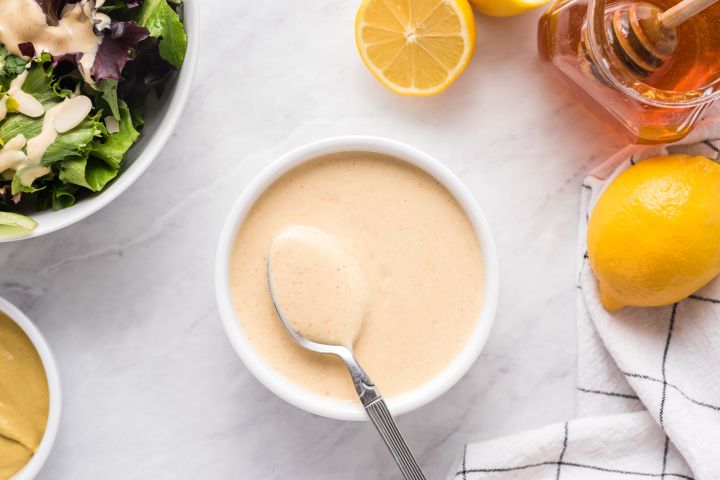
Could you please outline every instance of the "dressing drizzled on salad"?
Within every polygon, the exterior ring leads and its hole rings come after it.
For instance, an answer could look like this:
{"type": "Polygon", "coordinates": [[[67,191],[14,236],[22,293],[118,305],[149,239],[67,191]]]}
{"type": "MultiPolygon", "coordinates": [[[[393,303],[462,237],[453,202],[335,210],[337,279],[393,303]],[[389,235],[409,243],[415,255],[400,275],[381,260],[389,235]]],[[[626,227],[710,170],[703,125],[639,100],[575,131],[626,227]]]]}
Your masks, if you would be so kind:
{"type": "Polygon", "coordinates": [[[24,56],[19,45],[31,43],[37,52],[45,52],[54,56],[78,53],[82,55],[79,61],[79,69],[85,81],[94,84],[90,73],[99,47],[103,37],[95,33],[110,24],[110,18],[106,15],[92,11],[104,5],[104,0],[97,0],[94,5],[88,0],[73,4],[68,4],[63,10],[56,26],[48,25],[45,12],[35,0],[1,0],[0,5],[0,41],[10,53],[19,56],[24,56]]]}
{"type": "Polygon", "coordinates": [[[159,95],[183,63],[187,45],[182,19],[182,0],[0,0],[0,237],[4,227],[18,227],[27,232],[36,225],[26,214],[50,208],[59,209],[70,207],[81,197],[103,190],[120,172],[127,153],[142,134],[145,101],[152,91],[159,95]]]}
{"type": "Polygon", "coordinates": [[[50,173],[50,169],[41,163],[42,158],[49,147],[56,139],[58,134],[67,132],[75,128],[85,119],[92,109],[92,103],[89,97],[82,95],[67,98],[60,103],[52,107],[46,113],[40,101],[20,89],[29,72],[25,71],[14,80],[7,96],[3,99],[5,107],[2,118],[7,114],[6,106],[8,99],[12,99],[18,104],[17,111],[31,117],[39,117],[45,115],[40,133],[29,140],[22,134],[15,135],[0,151],[0,171],[15,170],[21,185],[30,187],[36,179],[50,173]],[[22,148],[27,148],[25,153],[22,148]]]}

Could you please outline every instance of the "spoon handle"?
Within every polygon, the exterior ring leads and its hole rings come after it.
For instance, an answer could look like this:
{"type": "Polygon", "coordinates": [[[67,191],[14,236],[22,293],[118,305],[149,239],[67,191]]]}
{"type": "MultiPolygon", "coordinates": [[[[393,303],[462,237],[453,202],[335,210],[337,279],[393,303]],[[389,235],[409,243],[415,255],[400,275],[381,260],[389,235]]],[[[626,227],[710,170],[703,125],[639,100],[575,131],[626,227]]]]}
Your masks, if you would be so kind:
{"type": "Polygon", "coordinates": [[[370,378],[357,361],[350,349],[342,348],[333,352],[343,359],[349,371],[359,398],[369,417],[387,446],[406,480],[426,480],[415,458],[401,434],[378,389],[370,378]]]}
{"type": "Polygon", "coordinates": [[[380,396],[365,407],[367,414],[386,444],[406,480],[426,480],[418,464],[398,428],[387,407],[385,401],[380,396]]]}

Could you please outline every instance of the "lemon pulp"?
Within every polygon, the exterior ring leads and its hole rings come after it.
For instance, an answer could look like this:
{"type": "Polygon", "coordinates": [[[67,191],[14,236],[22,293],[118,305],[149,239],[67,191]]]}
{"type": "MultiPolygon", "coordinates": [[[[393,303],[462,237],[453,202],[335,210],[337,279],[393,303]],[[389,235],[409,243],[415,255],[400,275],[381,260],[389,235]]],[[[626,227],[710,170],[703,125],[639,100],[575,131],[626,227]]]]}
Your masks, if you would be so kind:
{"type": "Polygon", "coordinates": [[[457,79],[467,66],[474,52],[475,40],[475,25],[471,8],[467,0],[364,0],[358,12],[356,20],[356,41],[358,50],[366,66],[381,83],[390,89],[400,94],[424,96],[436,94],[444,90],[457,79]]]}

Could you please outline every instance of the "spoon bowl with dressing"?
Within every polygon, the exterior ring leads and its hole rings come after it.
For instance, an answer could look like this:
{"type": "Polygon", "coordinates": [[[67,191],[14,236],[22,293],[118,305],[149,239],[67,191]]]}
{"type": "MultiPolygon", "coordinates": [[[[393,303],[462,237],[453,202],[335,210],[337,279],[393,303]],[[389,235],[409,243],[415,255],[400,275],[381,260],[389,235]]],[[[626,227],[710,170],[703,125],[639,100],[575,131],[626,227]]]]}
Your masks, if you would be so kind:
{"type": "Polygon", "coordinates": [[[267,256],[266,269],[268,287],[273,305],[283,325],[294,340],[304,348],[317,353],[337,356],[345,363],[352,379],[357,394],[369,418],[380,434],[405,478],[411,480],[425,480],[424,475],[393,419],[378,389],[354,356],[352,346],[361,329],[363,320],[369,307],[368,288],[360,267],[336,239],[321,230],[303,226],[292,226],[283,230],[273,239],[267,256]]]}
{"type": "Polygon", "coordinates": [[[310,349],[316,351],[324,345],[332,345],[352,348],[370,306],[368,287],[360,266],[335,238],[319,229],[305,226],[292,226],[284,229],[273,239],[267,258],[267,268],[268,284],[275,307],[289,332],[303,346],[303,341],[313,345],[310,349]]]}

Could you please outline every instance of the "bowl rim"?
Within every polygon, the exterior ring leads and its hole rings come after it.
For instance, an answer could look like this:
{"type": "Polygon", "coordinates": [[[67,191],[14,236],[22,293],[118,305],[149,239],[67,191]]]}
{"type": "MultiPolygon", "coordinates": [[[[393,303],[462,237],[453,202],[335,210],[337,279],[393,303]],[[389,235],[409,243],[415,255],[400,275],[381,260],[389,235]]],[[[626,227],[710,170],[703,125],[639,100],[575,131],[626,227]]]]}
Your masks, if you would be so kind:
{"type": "Polygon", "coordinates": [[[290,151],[269,165],[246,186],[230,210],[220,235],[215,262],[215,284],[216,298],[224,329],[234,349],[250,372],[267,388],[286,401],[311,413],[334,419],[357,421],[368,420],[361,404],[320,396],[292,382],[271,367],[248,341],[236,318],[229,288],[229,266],[235,237],[249,210],[263,192],[277,179],[290,170],[309,160],[332,153],[360,151],[389,155],[419,167],[439,181],[456,199],[468,216],[476,232],[484,259],[485,297],[474,328],[461,352],[442,372],[422,386],[398,396],[386,399],[389,408],[395,416],[417,409],[436,399],[457,383],[476,361],[486,342],[494,322],[499,296],[499,272],[497,252],[490,226],[475,199],[458,177],[439,161],[415,147],[383,137],[367,136],[339,136],[313,142],[290,151]]]}
{"type": "Polygon", "coordinates": [[[29,480],[34,478],[43,467],[54,445],[59,428],[62,406],[62,394],[59,374],[56,360],[45,338],[40,331],[28,317],[18,308],[5,298],[0,297],[0,312],[4,313],[22,329],[34,346],[42,362],[47,378],[49,393],[49,407],[47,423],[41,442],[37,450],[28,463],[10,479],[14,480],[29,480]]]}
{"type": "Polygon", "coordinates": [[[202,0],[184,0],[183,22],[188,39],[185,60],[179,71],[176,83],[168,104],[167,110],[149,141],[131,164],[104,190],[89,198],[82,200],[69,208],[48,213],[48,215],[65,216],[65,220],[53,222],[47,227],[40,221],[33,231],[26,235],[0,238],[0,243],[15,242],[43,236],[70,226],[83,220],[111,203],[139,179],[155,160],[170,138],[182,114],[192,89],[193,78],[196,70],[199,50],[199,27],[200,22],[199,5],[202,0]]]}

